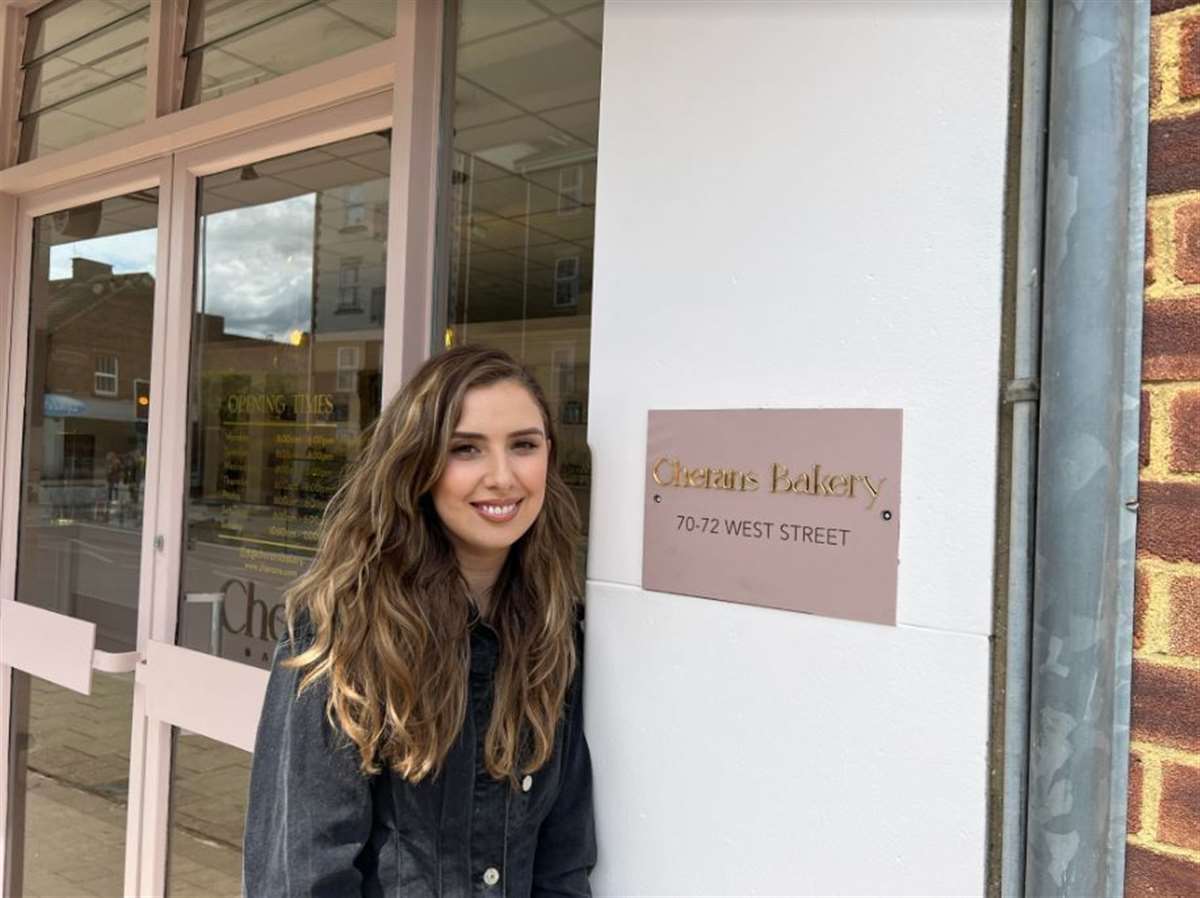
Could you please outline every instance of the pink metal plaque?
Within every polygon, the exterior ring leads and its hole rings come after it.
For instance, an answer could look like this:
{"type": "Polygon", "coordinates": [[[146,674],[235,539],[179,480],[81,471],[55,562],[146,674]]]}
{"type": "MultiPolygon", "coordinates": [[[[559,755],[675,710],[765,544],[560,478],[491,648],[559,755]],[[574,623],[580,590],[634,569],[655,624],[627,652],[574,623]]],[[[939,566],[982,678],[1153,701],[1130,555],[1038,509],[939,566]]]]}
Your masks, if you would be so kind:
{"type": "Polygon", "coordinates": [[[895,625],[900,497],[902,410],[896,409],[740,409],[732,410],[651,410],[649,414],[642,588],[890,625],[895,625]]]}

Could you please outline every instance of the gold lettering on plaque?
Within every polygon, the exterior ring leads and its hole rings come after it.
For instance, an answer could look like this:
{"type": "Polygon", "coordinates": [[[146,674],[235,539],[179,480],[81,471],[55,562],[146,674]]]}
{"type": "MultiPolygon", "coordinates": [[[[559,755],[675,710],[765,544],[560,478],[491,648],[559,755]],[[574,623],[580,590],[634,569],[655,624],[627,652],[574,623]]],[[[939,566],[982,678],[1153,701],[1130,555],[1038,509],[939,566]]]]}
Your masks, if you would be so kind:
{"type": "Polygon", "coordinates": [[[701,467],[688,468],[675,458],[659,457],[651,468],[651,477],[657,485],[687,488],[699,488],[738,491],[757,491],[759,484],[758,478],[754,473],[729,468],[701,467]]]}
{"type": "MultiPolygon", "coordinates": [[[[786,465],[775,461],[771,466],[770,493],[789,493],[821,497],[854,498],[856,484],[862,484],[870,495],[867,510],[874,507],[886,478],[872,479],[872,475],[849,473],[823,473],[821,464],[814,464],[811,468],[792,473],[786,465]]],[[[658,486],[666,486],[744,491],[756,491],[760,485],[756,472],[728,468],[698,467],[688,468],[677,459],[663,456],[657,459],[651,469],[651,477],[658,486]]]]}

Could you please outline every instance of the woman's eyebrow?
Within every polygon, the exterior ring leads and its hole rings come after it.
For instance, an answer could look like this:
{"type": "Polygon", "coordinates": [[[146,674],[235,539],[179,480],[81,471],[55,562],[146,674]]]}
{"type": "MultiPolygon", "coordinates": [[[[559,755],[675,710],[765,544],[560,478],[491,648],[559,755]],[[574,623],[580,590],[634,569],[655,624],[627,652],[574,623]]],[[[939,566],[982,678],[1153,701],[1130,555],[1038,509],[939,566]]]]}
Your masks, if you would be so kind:
{"type": "MultiPolygon", "coordinates": [[[[541,428],[528,428],[513,432],[508,435],[511,439],[513,437],[533,435],[545,437],[541,428]]],[[[452,434],[452,438],[469,439],[486,439],[485,435],[480,433],[456,431],[452,434]]]]}

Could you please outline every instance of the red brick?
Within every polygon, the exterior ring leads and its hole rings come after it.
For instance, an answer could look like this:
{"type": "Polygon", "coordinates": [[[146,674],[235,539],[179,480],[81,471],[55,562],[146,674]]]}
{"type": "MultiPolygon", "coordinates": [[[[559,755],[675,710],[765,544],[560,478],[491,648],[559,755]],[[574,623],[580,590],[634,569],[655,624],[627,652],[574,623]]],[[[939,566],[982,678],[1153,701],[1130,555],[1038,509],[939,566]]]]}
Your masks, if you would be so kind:
{"type": "Polygon", "coordinates": [[[1151,413],[1151,406],[1149,392],[1142,390],[1139,411],[1139,466],[1143,468],[1150,463],[1151,413]]]}
{"type": "Polygon", "coordinates": [[[1200,189],[1200,112],[1188,116],[1151,122],[1149,128],[1147,187],[1149,195],[1169,194],[1187,190],[1200,189]]]}
{"type": "Polygon", "coordinates": [[[1182,24],[1180,35],[1180,98],[1186,100],[1200,97],[1200,17],[1189,19],[1182,24]]]}
{"type": "Polygon", "coordinates": [[[1200,851],[1200,768],[1176,763],[1164,763],[1158,827],[1158,842],[1200,851]]]}
{"type": "Polygon", "coordinates": [[[1145,304],[1143,315],[1143,379],[1147,381],[1167,381],[1200,380],[1200,295],[1173,300],[1153,301],[1145,304]]]}
{"type": "Polygon", "coordinates": [[[1136,834],[1141,828],[1142,793],[1143,771],[1142,762],[1139,756],[1131,753],[1128,783],[1127,825],[1127,833],[1136,834]]]}
{"type": "Polygon", "coordinates": [[[1144,642],[1145,618],[1148,610],[1149,596],[1149,578],[1145,571],[1138,567],[1135,571],[1135,592],[1133,630],[1133,649],[1142,649],[1144,642]]]}
{"type": "Polygon", "coordinates": [[[1194,752],[1200,751],[1200,671],[1168,666],[1135,659],[1133,667],[1131,729],[1132,737],[1139,741],[1148,741],[1167,747],[1194,752]]]}
{"type": "Polygon", "coordinates": [[[1168,12],[1182,8],[1196,2],[1196,0],[1151,0],[1151,11],[1152,15],[1168,12]]]}
{"type": "Polygon", "coordinates": [[[1139,517],[1137,529],[1137,546],[1139,553],[1148,553],[1168,561],[1200,561],[1200,484],[1188,483],[1157,483],[1143,480],[1139,485],[1139,517]]]}
{"type": "Polygon", "coordinates": [[[1200,893],[1200,864],[1182,858],[1159,854],[1139,845],[1128,845],[1126,850],[1125,893],[1126,898],[1193,898],[1200,893]]]}
{"type": "MultiPolygon", "coordinates": [[[[1200,657],[1200,577],[1177,577],[1172,582],[1170,590],[1170,609],[1168,619],[1169,641],[1168,649],[1172,655],[1200,657]]],[[[1200,703],[1200,694],[1195,699],[1200,703]]]]}
{"type": "Polygon", "coordinates": [[[1173,400],[1170,408],[1171,438],[1169,468],[1174,472],[1185,473],[1200,471],[1200,390],[1180,392],[1173,400]]]}
{"type": "Polygon", "coordinates": [[[1189,285],[1200,284],[1200,201],[1183,205],[1176,210],[1174,222],[1175,268],[1175,275],[1182,282],[1189,285]]]}

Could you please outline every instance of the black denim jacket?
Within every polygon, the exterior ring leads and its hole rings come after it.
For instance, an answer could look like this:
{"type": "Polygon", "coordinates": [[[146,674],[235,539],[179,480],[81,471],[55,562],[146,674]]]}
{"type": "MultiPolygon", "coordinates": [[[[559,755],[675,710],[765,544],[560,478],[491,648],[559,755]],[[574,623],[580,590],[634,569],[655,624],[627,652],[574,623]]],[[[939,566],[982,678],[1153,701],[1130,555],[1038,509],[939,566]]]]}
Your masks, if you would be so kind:
{"type": "MultiPolygon", "coordinates": [[[[279,664],[294,651],[285,634],[276,650],[253,757],[244,846],[244,890],[248,898],[343,898],[362,895],[395,898],[523,898],[527,896],[591,896],[587,875],[596,861],[590,758],[582,726],[582,673],[571,684],[551,759],[517,788],[489,776],[483,762],[483,737],[491,712],[498,639],[491,627],[477,621],[472,627],[468,706],[464,724],[440,774],[414,785],[387,771],[368,778],[359,772],[357,749],[329,723],[325,711],[327,685],[315,685],[296,698],[300,672],[279,664]]],[[[295,651],[303,651],[313,633],[297,631],[295,651]]]]}

